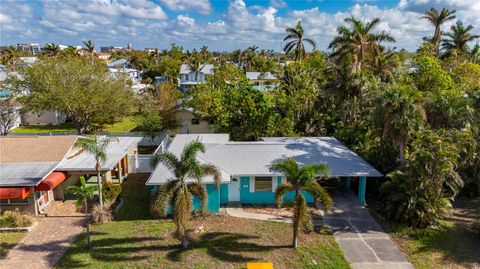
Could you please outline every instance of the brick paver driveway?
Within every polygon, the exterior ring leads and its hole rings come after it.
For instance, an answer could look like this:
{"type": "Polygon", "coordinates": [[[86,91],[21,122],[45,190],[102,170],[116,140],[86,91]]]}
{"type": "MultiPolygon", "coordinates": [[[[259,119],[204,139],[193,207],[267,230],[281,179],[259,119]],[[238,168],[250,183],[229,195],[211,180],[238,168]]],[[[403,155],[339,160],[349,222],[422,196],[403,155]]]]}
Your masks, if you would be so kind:
{"type": "Polygon", "coordinates": [[[40,269],[53,267],[55,264],[65,252],[73,241],[83,230],[84,217],[80,214],[75,212],[75,206],[73,201],[68,201],[64,202],[53,202],[48,208],[48,217],[37,218],[38,224],[20,243],[7,253],[6,258],[0,261],[0,269],[16,269],[31,268],[40,269]]]}

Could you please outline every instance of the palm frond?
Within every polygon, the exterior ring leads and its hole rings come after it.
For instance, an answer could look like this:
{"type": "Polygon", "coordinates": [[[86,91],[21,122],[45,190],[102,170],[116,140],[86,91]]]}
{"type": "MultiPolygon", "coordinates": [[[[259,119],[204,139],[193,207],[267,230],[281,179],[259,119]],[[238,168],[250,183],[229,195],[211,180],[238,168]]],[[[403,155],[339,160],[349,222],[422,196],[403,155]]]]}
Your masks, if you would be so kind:
{"type": "Polygon", "coordinates": [[[205,189],[201,184],[195,183],[191,183],[187,185],[187,186],[190,193],[195,196],[200,200],[201,204],[201,208],[200,210],[202,214],[205,214],[207,211],[208,194],[205,189]]]}
{"type": "Polygon", "coordinates": [[[331,197],[325,189],[317,183],[316,182],[312,182],[303,188],[303,190],[311,194],[314,198],[315,204],[316,204],[320,203],[322,206],[325,212],[329,212],[331,209],[333,205],[333,201],[331,197]]]}
{"type": "Polygon", "coordinates": [[[290,191],[294,191],[294,190],[293,186],[289,183],[285,183],[278,186],[275,192],[275,202],[278,208],[282,207],[282,201],[285,194],[290,191]]]}

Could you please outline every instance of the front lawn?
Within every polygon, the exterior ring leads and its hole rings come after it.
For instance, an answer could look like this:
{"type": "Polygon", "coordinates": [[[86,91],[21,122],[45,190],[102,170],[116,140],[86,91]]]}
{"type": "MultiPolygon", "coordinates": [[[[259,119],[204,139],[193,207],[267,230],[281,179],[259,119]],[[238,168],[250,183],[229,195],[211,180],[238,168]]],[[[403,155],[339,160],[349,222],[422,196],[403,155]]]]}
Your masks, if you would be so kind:
{"type": "Polygon", "coordinates": [[[0,259],[5,257],[8,251],[14,247],[16,245],[25,237],[27,233],[25,232],[0,232],[0,259]]]}
{"type": "Polygon", "coordinates": [[[124,184],[124,191],[122,196],[125,200],[125,205],[118,213],[117,220],[106,224],[92,226],[92,240],[94,248],[89,253],[85,247],[85,235],[80,236],[57,264],[56,268],[245,268],[246,262],[255,261],[272,261],[275,268],[349,268],[348,264],[344,258],[342,253],[332,236],[314,232],[300,237],[300,248],[296,250],[290,247],[291,239],[291,228],[289,224],[242,219],[221,215],[212,215],[205,217],[198,217],[191,221],[189,227],[197,227],[198,232],[192,234],[192,244],[186,249],[179,249],[179,242],[173,237],[174,225],[170,220],[152,220],[148,211],[149,191],[143,184],[147,175],[137,176],[128,179],[124,184]]]}
{"type": "Polygon", "coordinates": [[[409,261],[418,269],[441,268],[477,268],[480,264],[480,235],[474,233],[470,230],[470,226],[475,215],[480,213],[480,198],[472,199],[461,198],[457,201],[452,216],[442,221],[438,227],[432,228],[415,229],[396,224],[381,217],[376,212],[372,212],[377,220],[390,236],[395,241],[409,261]]]}

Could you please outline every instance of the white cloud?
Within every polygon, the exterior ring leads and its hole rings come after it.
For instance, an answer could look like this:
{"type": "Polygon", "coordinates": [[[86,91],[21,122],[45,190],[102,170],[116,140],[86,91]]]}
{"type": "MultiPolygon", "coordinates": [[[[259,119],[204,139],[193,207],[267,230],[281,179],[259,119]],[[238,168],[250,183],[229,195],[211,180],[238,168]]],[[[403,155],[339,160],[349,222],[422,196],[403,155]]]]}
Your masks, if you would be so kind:
{"type": "Polygon", "coordinates": [[[168,9],[176,11],[184,11],[189,10],[198,12],[202,14],[210,14],[212,10],[212,8],[211,4],[209,0],[160,0],[161,3],[165,5],[168,9]]]}
{"type": "Polygon", "coordinates": [[[285,1],[283,0],[270,0],[270,6],[271,6],[278,9],[283,8],[285,8],[287,5],[285,1]]]}

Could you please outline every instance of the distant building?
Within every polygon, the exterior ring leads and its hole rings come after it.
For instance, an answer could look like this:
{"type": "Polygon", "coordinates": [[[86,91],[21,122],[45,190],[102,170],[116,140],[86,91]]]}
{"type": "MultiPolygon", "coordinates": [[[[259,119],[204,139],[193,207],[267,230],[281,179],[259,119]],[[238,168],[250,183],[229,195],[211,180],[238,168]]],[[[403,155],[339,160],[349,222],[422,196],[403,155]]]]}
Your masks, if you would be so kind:
{"type": "Polygon", "coordinates": [[[131,45],[130,43],[127,47],[115,46],[105,46],[100,48],[100,51],[104,53],[113,53],[119,51],[130,51],[131,49],[131,45]]]}
{"type": "Polygon", "coordinates": [[[31,44],[25,43],[18,44],[14,45],[2,46],[0,47],[0,51],[6,50],[7,48],[12,47],[17,51],[24,51],[28,52],[33,55],[43,52],[43,46],[39,44],[35,43],[29,43],[31,44]]]}
{"type": "Polygon", "coordinates": [[[274,76],[269,72],[246,72],[246,76],[248,80],[253,86],[255,88],[259,90],[268,90],[275,89],[277,80],[275,76],[274,76]]]}
{"type": "Polygon", "coordinates": [[[109,59],[111,56],[111,54],[110,53],[96,52],[95,51],[95,55],[98,59],[102,60],[106,60],[105,61],[109,59]]]}
{"type": "Polygon", "coordinates": [[[80,46],[67,45],[63,45],[59,44],[58,46],[60,50],[64,50],[70,47],[73,47],[77,50],[75,51],[78,51],[82,50],[82,47],[80,46]]]}
{"type": "Polygon", "coordinates": [[[191,70],[189,64],[182,64],[180,68],[179,87],[180,91],[184,92],[193,87],[199,84],[205,83],[206,77],[214,73],[214,65],[210,64],[206,64],[202,65],[201,70],[197,72],[191,70]]]}
{"type": "Polygon", "coordinates": [[[187,107],[180,107],[176,113],[176,117],[180,125],[176,131],[175,129],[175,133],[180,134],[189,134],[210,133],[215,133],[215,125],[207,121],[200,119],[195,116],[193,108],[187,107]]]}

